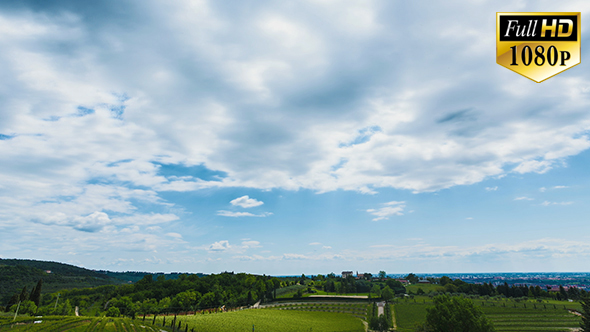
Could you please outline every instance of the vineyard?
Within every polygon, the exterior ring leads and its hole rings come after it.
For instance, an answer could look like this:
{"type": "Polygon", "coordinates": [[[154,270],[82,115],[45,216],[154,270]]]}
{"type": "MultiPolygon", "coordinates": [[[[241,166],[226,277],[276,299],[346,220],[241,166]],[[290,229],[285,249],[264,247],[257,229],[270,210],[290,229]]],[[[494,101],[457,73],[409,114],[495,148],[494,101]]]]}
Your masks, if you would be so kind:
{"type": "Polygon", "coordinates": [[[51,316],[41,318],[29,317],[20,317],[13,321],[12,317],[0,317],[0,331],[12,331],[16,332],[20,331],[35,332],[59,332],[63,331],[78,332],[119,332],[123,331],[130,332],[155,332],[170,331],[170,329],[165,329],[159,326],[153,326],[146,321],[126,319],[127,318],[87,317],[51,316]]]}
{"type": "MultiPolygon", "coordinates": [[[[487,301],[475,300],[474,302],[486,315],[492,322],[497,332],[506,331],[528,331],[562,332],[569,331],[580,326],[580,318],[569,311],[572,310],[579,310],[580,306],[578,303],[559,304],[555,303],[516,302],[504,300],[487,301]]],[[[394,305],[394,308],[398,330],[402,332],[413,332],[417,323],[421,323],[425,321],[426,317],[426,308],[432,304],[427,297],[416,301],[402,301],[394,305]]]]}
{"type": "MultiPolygon", "coordinates": [[[[289,332],[307,331],[320,332],[363,332],[371,312],[375,310],[370,304],[352,301],[326,302],[292,302],[268,304],[259,309],[239,310],[228,312],[200,312],[188,315],[148,316],[144,318],[140,317],[134,320],[127,318],[58,316],[30,317],[21,316],[13,321],[13,316],[0,316],[0,331],[27,331],[116,332],[169,332],[173,331],[194,332],[247,332],[251,331],[264,332],[278,331],[289,332]]],[[[573,303],[553,301],[514,301],[507,299],[485,299],[476,298],[473,303],[480,308],[492,322],[497,331],[523,331],[568,332],[580,326],[580,318],[572,313],[581,309],[579,303],[573,303]]],[[[414,332],[416,324],[425,322],[427,308],[432,306],[432,299],[426,296],[398,301],[394,305],[395,321],[399,332],[414,332]]]]}
{"type": "MultiPolygon", "coordinates": [[[[177,320],[174,324],[180,324],[182,332],[186,328],[201,332],[247,332],[251,331],[262,332],[278,331],[289,332],[311,331],[316,332],[365,332],[364,326],[361,320],[348,314],[332,312],[293,310],[261,309],[255,310],[246,310],[214,314],[182,316],[177,316],[177,320]]],[[[166,326],[170,326],[173,316],[167,316],[166,321],[166,326]]],[[[165,317],[157,316],[157,324],[162,324],[165,317]]]]}
{"type": "Polygon", "coordinates": [[[263,308],[273,308],[279,310],[294,310],[318,312],[331,312],[348,314],[361,319],[366,320],[367,311],[368,305],[365,303],[334,302],[295,302],[293,303],[282,303],[278,304],[264,305],[263,308]]]}

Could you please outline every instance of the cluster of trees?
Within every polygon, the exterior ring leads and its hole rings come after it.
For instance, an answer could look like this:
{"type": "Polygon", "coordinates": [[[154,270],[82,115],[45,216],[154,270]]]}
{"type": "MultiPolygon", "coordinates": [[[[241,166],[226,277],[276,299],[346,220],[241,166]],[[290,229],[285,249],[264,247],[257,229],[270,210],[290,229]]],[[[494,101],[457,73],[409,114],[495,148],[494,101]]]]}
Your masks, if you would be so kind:
{"type": "Polygon", "coordinates": [[[331,273],[326,276],[318,275],[311,278],[314,283],[309,283],[317,289],[329,292],[334,292],[342,294],[369,293],[371,297],[381,297],[386,300],[390,300],[396,295],[405,294],[406,290],[402,283],[394,279],[384,279],[384,281],[373,282],[363,279],[356,279],[352,276],[347,276],[346,278],[338,277],[331,273]]]}
{"type": "Polygon", "coordinates": [[[29,293],[26,286],[22,289],[20,293],[15,293],[9,300],[5,309],[6,312],[11,311],[16,312],[17,308],[20,313],[27,314],[35,314],[37,310],[40,303],[43,281],[41,278],[37,283],[35,287],[29,293]]]}
{"type": "Polygon", "coordinates": [[[446,276],[442,276],[437,282],[444,287],[445,292],[450,293],[459,293],[486,296],[502,295],[509,298],[518,298],[522,297],[537,298],[550,298],[560,300],[569,300],[567,299],[579,300],[588,294],[585,290],[574,287],[569,287],[567,291],[562,285],[559,292],[551,292],[539,286],[513,285],[509,285],[505,283],[496,287],[492,283],[474,284],[467,283],[459,279],[453,280],[446,276]]]}
{"type": "MultiPolygon", "coordinates": [[[[266,276],[259,276],[244,274],[222,273],[223,274],[202,276],[196,275],[181,275],[177,280],[166,280],[163,274],[154,279],[152,275],[147,275],[134,284],[118,286],[110,285],[93,288],[67,290],[52,294],[47,294],[41,299],[34,297],[32,292],[21,300],[21,309],[24,303],[22,300],[36,299],[37,303],[34,312],[46,314],[71,314],[73,306],[78,306],[82,315],[105,314],[111,316],[123,315],[133,317],[138,314],[188,311],[219,307],[223,306],[232,307],[251,305],[260,300],[273,299],[276,291],[282,284],[280,279],[266,276]]],[[[14,305],[10,304],[9,310],[15,311],[14,305]]],[[[29,294],[24,288],[23,294],[29,294]]]]}
{"type": "Polygon", "coordinates": [[[434,298],[434,306],[427,309],[426,322],[416,328],[416,331],[423,332],[491,332],[495,331],[494,327],[480,309],[475,306],[471,300],[460,297],[450,297],[446,295],[442,295],[434,298]]]}

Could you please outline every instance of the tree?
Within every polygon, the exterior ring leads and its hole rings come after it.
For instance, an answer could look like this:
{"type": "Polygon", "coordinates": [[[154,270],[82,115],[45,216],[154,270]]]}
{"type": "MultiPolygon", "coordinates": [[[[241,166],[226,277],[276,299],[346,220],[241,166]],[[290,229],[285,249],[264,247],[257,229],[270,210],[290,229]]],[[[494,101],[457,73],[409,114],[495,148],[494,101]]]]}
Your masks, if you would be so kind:
{"type": "Polygon", "coordinates": [[[177,294],[172,300],[171,305],[174,309],[179,310],[190,310],[192,306],[196,305],[199,301],[202,295],[198,292],[192,291],[186,291],[177,294]]]}
{"type": "Polygon", "coordinates": [[[386,272],[384,271],[379,271],[379,274],[378,275],[380,279],[385,279],[386,277],[386,272]]]}
{"type": "Polygon", "coordinates": [[[417,284],[419,280],[419,279],[415,274],[411,273],[404,278],[407,280],[412,284],[417,284]]]}
{"type": "Polygon", "coordinates": [[[37,307],[39,306],[40,301],[41,297],[41,293],[43,281],[44,280],[40,279],[34,289],[31,291],[30,300],[34,302],[37,307]]]}
{"type": "MultiPolygon", "coordinates": [[[[199,307],[202,308],[212,308],[217,306],[218,304],[216,301],[215,294],[212,292],[208,292],[202,296],[199,302],[199,307]]],[[[252,304],[253,300],[251,298],[251,292],[248,292],[248,304],[252,304]]]]}
{"type": "Polygon", "coordinates": [[[133,302],[130,297],[126,296],[120,297],[122,298],[112,300],[111,304],[119,309],[120,314],[130,317],[134,317],[137,309],[137,306],[133,302]]]}
{"type": "Polygon", "coordinates": [[[435,332],[488,332],[495,331],[491,323],[479,308],[475,307],[471,300],[459,297],[450,297],[446,295],[434,297],[434,307],[427,308],[426,323],[429,329],[435,332]]]}
{"type": "Polygon", "coordinates": [[[20,303],[20,306],[17,304],[10,307],[10,311],[15,313],[18,307],[18,313],[21,314],[26,314],[33,315],[37,311],[37,307],[34,303],[33,301],[27,300],[20,303]]]}
{"type": "Polygon", "coordinates": [[[24,286],[21,292],[19,300],[22,302],[27,301],[29,298],[29,294],[26,286],[24,286]]]}
{"type": "Polygon", "coordinates": [[[375,284],[371,289],[371,292],[377,297],[381,297],[381,287],[380,289],[379,285],[375,284]]]}
{"type": "Polygon", "coordinates": [[[8,312],[10,311],[11,306],[18,303],[19,301],[19,296],[18,294],[14,294],[10,299],[6,306],[5,311],[8,312]]]}
{"type": "Polygon", "coordinates": [[[386,283],[394,292],[396,294],[405,294],[406,292],[406,290],[402,283],[400,281],[393,279],[388,279],[386,283]]]}
{"type": "Polygon", "coordinates": [[[119,317],[120,315],[120,310],[116,307],[111,307],[107,310],[106,315],[108,317],[119,317]]]}
{"type": "Polygon", "coordinates": [[[439,284],[443,286],[447,285],[446,284],[451,282],[452,281],[448,276],[444,276],[440,278],[439,284]]]}
{"type": "Polygon", "coordinates": [[[393,290],[388,286],[386,286],[382,291],[381,295],[384,301],[389,301],[393,299],[395,294],[393,290]]]}
{"type": "MultiPolygon", "coordinates": [[[[275,277],[274,276],[271,280],[273,284],[273,292],[274,290],[273,298],[276,298],[276,290],[281,287],[281,280],[275,277]]],[[[321,276],[323,280],[323,276],[319,275],[318,277],[321,276]]]]}
{"type": "Polygon", "coordinates": [[[582,321],[580,326],[583,332],[590,332],[590,296],[587,295],[582,298],[581,302],[582,308],[582,321]]]}

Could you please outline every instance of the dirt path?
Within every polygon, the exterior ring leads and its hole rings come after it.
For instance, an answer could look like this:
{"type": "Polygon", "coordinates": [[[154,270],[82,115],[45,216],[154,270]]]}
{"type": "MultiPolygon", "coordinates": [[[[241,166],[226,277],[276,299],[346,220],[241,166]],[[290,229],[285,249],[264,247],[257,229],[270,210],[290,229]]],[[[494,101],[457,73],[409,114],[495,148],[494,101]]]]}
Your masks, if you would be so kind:
{"type": "Polygon", "coordinates": [[[378,302],[377,304],[377,308],[378,310],[377,315],[378,317],[384,314],[384,310],[385,302],[378,302]]]}

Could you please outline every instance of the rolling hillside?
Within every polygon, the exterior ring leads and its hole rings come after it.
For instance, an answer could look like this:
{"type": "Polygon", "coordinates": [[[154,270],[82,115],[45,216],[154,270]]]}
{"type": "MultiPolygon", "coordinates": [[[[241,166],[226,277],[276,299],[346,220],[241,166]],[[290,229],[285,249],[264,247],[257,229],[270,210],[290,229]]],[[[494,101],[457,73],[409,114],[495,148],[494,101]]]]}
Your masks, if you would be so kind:
{"type": "Polygon", "coordinates": [[[32,260],[6,259],[0,259],[0,305],[7,302],[10,297],[15,293],[20,292],[25,285],[29,291],[35,286],[39,279],[43,279],[43,293],[53,292],[64,289],[91,287],[113,284],[121,284],[125,282],[102,273],[62,263],[32,260]]]}

